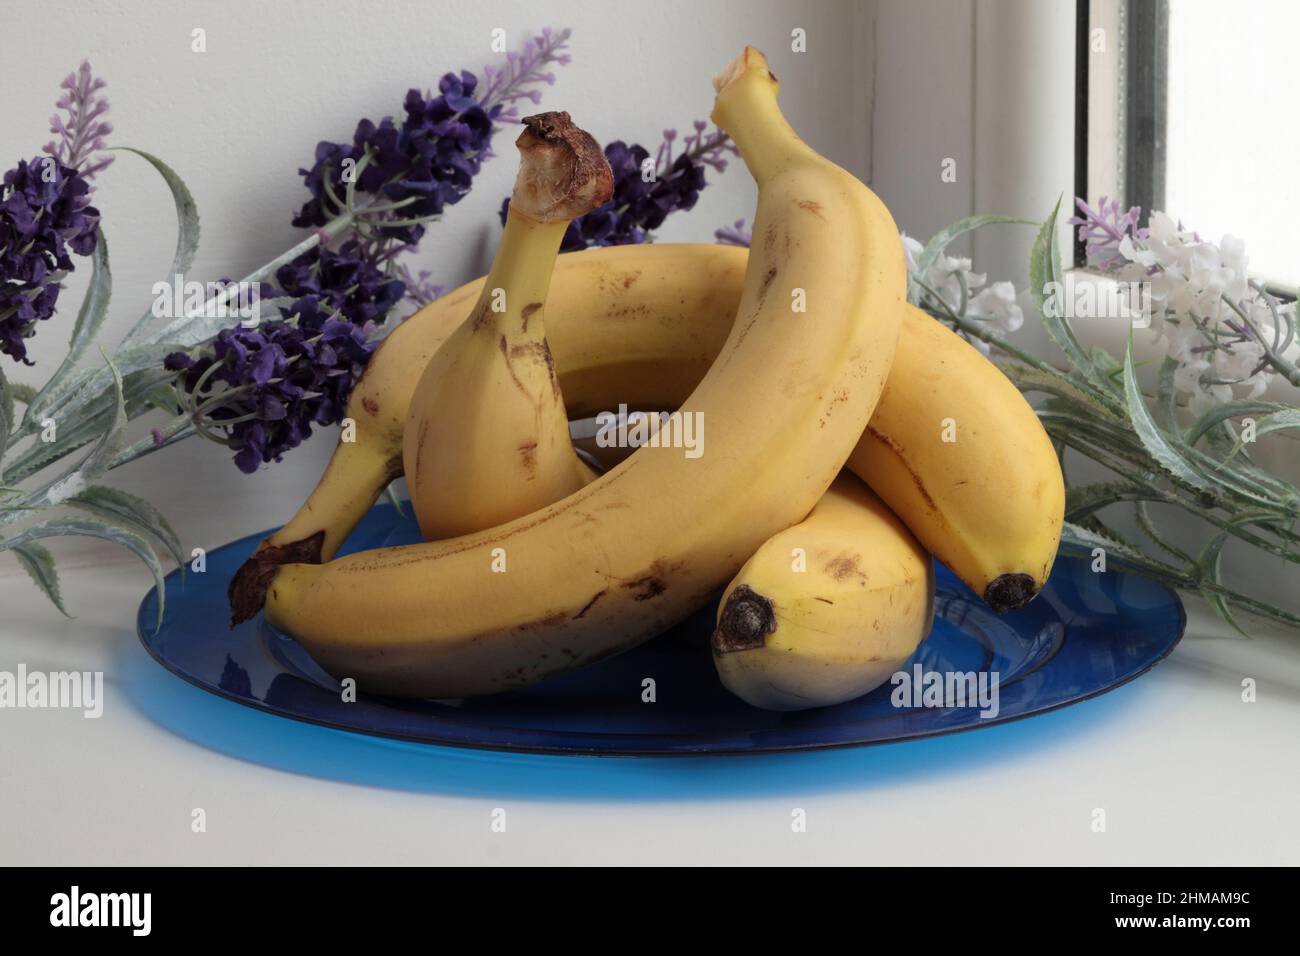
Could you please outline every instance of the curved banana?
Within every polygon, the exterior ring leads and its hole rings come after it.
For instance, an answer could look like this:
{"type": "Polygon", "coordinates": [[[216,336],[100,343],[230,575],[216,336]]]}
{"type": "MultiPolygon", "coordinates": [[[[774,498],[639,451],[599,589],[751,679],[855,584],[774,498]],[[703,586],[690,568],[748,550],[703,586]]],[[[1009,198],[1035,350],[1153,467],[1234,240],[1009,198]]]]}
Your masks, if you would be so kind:
{"type": "Polygon", "coordinates": [[[712,641],[713,661],[724,686],[754,707],[786,711],[833,705],[859,697],[885,682],[906,661],[929,632],[933,615],[934,577],[931,558],[897,517],[856,477],[844,471],[804,521],[768,539],[749,560],[724,592],[712,641]]]}
{"type": "Polygon", "coordinates": [[[1026,605],[1045,584],[1056,556],[1064,516],[1065,490],[1058,457],[1034,410],[1007,377],[975,348],[940,322],[909,306],[905,330],[883,398],[848,463],[906,524],[919,540],[997,613],[1026,605]]]}
{"type": "MultiPolygon", "coordinates": [[[[996,367],[964,340],[910,305],[905,312],[894,363],[875,414],[847,465],[876,490],[933,554],[1000,612],[1023,604],[1043,585],[1054,561],[1064,509],[1064,486],[1056,456],[1031,407],[996,367]],[[956,442],[944,442],[944,418],[954,419],[956,442]]],[[[559,256],[550,292],[548,333],[570,417],[582,419],[623,402],[636,409],[676,408],[705,373],[731,328],[747,258],[745,249],[718,245],[657,244],[600,248],[559,256]]],[[[238,620],[253,615],[263,602],[256,575],[268,576],[280,562],[328,560],[392,478],[401,474],[401,423],[420,370],[483,287],[481,278],[430,304],[394,331],[373,358],[349,401],[349,413],[357,422],[357,442],[339,445],[316,489],[291,521],[267,540],[242,572],[243,600],[233,602],[238,620]]]]}
{"type": "Polygon", "coordinates": [[[728,580],[765,539],[803,518],[833,481],[873,411],[896,346],[906,282],[898,231],[884,206],[865,186],[802,143],[777,109],[775,80],[761,54],[748,47],[718,79],[714,119],[735,141],[758,186],[757,247],[750,256],[736,322],[713,365],[683,404],[682,413],[701,416],[709,435],[704,456],[689,459],[680,448],[639,448],[628,459],[571,496],[511,523],[459,538],[349,555],[324,565],[288,564],[275,571],[267,590],[266,619],[294,636],[334,675],[354,677],[366,692],[421,697],[465,697],[523,686],[619,652],[654,635],[692,611],[728,580]]]}
{"type": "MultiPolygon", "coordinates": [[[[547,332],[562,389],[571,417],[591,416],[621,401],[640,409],[676,408],[701,380],[726,339],[736,313],[747,259],[746,250],[722,245],[648,244],[597,248],[559,256],[547,299],[547,332]]],[[[403,474],[403,431],[420,374],[483,293],[483,276],[431,302],[388,334],[351,393],[346,410],[356,441],[338,443],[315,489],[289,522],[265,540],[234,576],[229,589],[234,623],[250,618],[262,607],[266,585],[278,566],[285,563],[318,563],[331,558],[388,484],[403,474]]]]}
{"type": "Polygon", "coordinates": [[[559,500],[586,484],[594,474],[573,452],[568,419],[545,329],[545,304],[555,262],[568,222],[605,203],[612,196],[613,175],[598,144],[563,112],[527,116],[517,142],[522,162],[504,230],[491,270],[469,317],[449,336],[425,368],[414,393],[404,433],[403,460],[413,507],[425,540],[451,537],[499,525],[559,500]]]}

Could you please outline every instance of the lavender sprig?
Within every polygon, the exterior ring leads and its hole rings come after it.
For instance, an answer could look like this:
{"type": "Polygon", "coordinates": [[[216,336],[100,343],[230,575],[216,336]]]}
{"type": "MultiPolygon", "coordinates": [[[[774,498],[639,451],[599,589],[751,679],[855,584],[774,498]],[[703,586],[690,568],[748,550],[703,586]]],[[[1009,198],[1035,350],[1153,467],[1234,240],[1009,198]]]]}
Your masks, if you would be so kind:
{"type": "Polygon", "coordinates": [[[714,231],[715,240],[718,244],[739,246],[749,248],[752,244],[752,231],[745,228],[746,219],[738,219],[729,227],[723,227],[714,231]]]}
{"type": "Polygon", "coordinates": [[[555,81],[546,64],[567,64],[568,30],[547,30],[507,56],[505,66],[484,71],[493,80],[485,91],[470,71],[442,75],[436,92],[407,91],[403,120],[359,121],[351,143],[319,142],[312,168],[300,170],[311,196],[294,219],[294,225],[316,228],[315,238],[248,278],[258,281],[273,270],[285,296],[296,300],[283,311],[285,321],[254,330],[226,330],[210,347],[168,357],[168,367],[184,372],[178,386],[199,434],[231,446],[240,470],[249,471],[279,458],[310,434],[312,424],[332,424],[342,417],[349,392],[377,345],[376,330],[403,296],[420,307],[443,292],[424,271],[415,277],[395,259],[416,247],[428,225],[467,194],[484,161],[491,157],[490,143],[500,120],[513,117],[511,104],[525,98],[536,103],[542,94],[532,86],[555,81]],[[265,368],[282,364],[286,355],[294,367],[293,375],[265,377],[265,368]],[[365,329],[360,348],[344,324],[365,329]],[[337,239],[343,243],[336,252],[328,247],[337,239]]]}
{"type": "Polygon", "coordinates": [[[545,68],[552,64],[563,66],[571,63],[571,56],[566,52],[571,32],[568,28],[556,31],[546,26],[540,35],[529,38],[521,51],[508,51],[504,67],[485,66],[483,70],[484,89],[479,101],[485,110],[492,112],[495,108],[494,119],[502,123],[519,121],[518,102],[524,99],[535,105],[541,101],[540,90],[525,88],[542,83],[553,85],[556,80],[555,74],[545,68]]]}
{"type": "Polygon", "coordinates": [[[107,149],[106,137],[113,131],[112,123],[102,118],[109,110],[109,103],[99,92],[106,87],[106,81],[94,75],[89,60],[83,60],[76,72],[68,74],[60,86],[65,91],[56,102],[56,108],[67,113],[66,119],[56,112],[50,118],[50,132],[57,134],[58,138],[48,143],[43,151],[65,166],[77,170],[83,179],[90,180],[112,163],[114,157],[94,155],[107,149]]]}
{"type": "Polygon", "coordinates": [[[1128,261],[1118,248],[1125,238],[1133,240],[1146,238],[1147,230],[1138,227],[1141,208],[1135,206],[1122,213],[1120,201],[1102,196],[1096,209],[1091,208],[1083,198],[1076,198],[1076,205],[1081,215],[1070,218],[1067,222],[1078,227],[1078,239],[1084,243],[1089,264],[1103,271],[1107,271],[1128,261]]]}
{"type": "Polygon", "coordinates": [[[436,284],[431,281],[432,275],[431,270],[422,270],[413,275],[408,266],[402,262],[395,266],[395,274],[405,287],[405,299],[411,302],[418,309],[434,301],[445,293],[446,287],[440,284],[436,284]]]}
{"type": "MultiPolygon", "coordinates": [[[[693,162],[698,162],[710,166],[720,173],[726,170],[728,163],[723,154],[738,155],[738,150],[723,131],[715,126],[710,133],[706,122],[698,120],[693,122],[694,132],[683,139],[682,146],[685,154],[693,162]]],[[[677,136],[677,130],[667,129],[656,157],[656,167],[660,176],[666,174],[673,166],[672,148],[677,136]]]]}
{"type": "MultiPolygon", "coordinates": [[[[614,177],[613,197],[606,204],[570,223],[561,244],[561,252],[577,251],[593,246],[632,244],[653,241],[653,231],[661,226],[669,214],[693,208],[701,191],[707,184],[704,167],[709,166],[720,172],[726,169],[725,153],[736,151],[721,129],[708,134],[708,124],[696,120],[693,133],[683,140],[681,153],[673,154],[678,131],[666,129],[653,161],[646,147],[618,140],[608,143],[604,151],[614,177]]],[[[509,203],[508,197],[500,206],[499,217],[504,226],[509,203]]]]}

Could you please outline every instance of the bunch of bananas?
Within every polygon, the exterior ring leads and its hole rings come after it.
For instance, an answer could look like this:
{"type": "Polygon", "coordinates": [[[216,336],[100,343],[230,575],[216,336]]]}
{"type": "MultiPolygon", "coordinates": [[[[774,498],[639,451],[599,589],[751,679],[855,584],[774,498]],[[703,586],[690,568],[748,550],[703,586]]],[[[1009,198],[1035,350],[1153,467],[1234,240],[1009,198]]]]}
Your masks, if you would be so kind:
{"type": "Polygon", "coordinates": [[[715,80],[714,120],[734,140],[759,189],[753,247],[662,245],[610,247],[557,256],[566,224],[609,199],[611,175],[597,144],[562,112],[529,117],[520,138],[521,168],[491,273],[433,302],[396,329],[378,350],[349,400],[356,441],[340,443],[316,489],[290,522],[264,542],[233,579],[229,593],[236,622],[265,609],[270,622],[294,635],[327,670],[377,694],[458,699],[527,685],[637,645],[692,613],[723,590],[711,647],[719,676],[728,689],[758,707],[787,710],[835,704],[873,690],[910,656],[932,625],[934,554],[998,612],[1022,606],[1043,586],[1055,557],[1064,509],[1063,480],[1052,445],[1019,391],[973,347],[905,301],[905,264],[895,223],[870,189],[801,142],[777,107],[777,81],[760,52],[748,47],[715,80]],[[617,407],[676,410],[707,428],[707,445],[696,456],[650,441],[599,475],[574,452],[568,422],[617,407]],[[391,480],[405,474],[425,543],[334,557],[348,534],[391,480]]]}

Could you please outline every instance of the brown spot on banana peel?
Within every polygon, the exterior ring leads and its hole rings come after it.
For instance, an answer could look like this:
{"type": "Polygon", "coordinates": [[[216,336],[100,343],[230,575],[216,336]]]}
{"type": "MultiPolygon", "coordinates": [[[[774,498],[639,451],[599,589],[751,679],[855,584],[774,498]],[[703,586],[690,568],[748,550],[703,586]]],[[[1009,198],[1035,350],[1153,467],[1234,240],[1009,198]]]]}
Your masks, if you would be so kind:
{"type": "Polygon", "coordinates": [[[476,332],[490,326],[493,314],[489,309],[487,302],[480,300],[476,305],[470,317],[470,323],[471,331],[476,332]]]}
{"type": "Polygon", "coordinates": [[[526,333],[532,315],[543,306],[541,303],[530,303],[524,307],[521,312],[522,326],[522,330],[526,333]]]}
{"type": "Polygon", "coordinates": [[[607,594],[607,589],[603,589],[598,592],[588,601],[586,605],[573,616],[572,620],[578,620],[584,617],[599,600],[607,594]]]}
{"type": "Polygon", "coordinates": [[[532,630],[549,628],[557,626],[568,620],[568,613],[561,611],[557,611],[537,619],[517,625],[515,630],[525,632],[532,630]]]}
{"type": "Polygon", "coordinates": [[[633,599],[639,602],[652,599],[664,593],[669,586],[666,580],[683,567],[682,563],[670,564],[661,560],[655,560],[644,574],[623,583],[623,588],[640,592],[633,595],[633,599]]]}
{"type": "Polygon", "coordinates": [[[867,430],[876,440],[890,448],[898,458],[911,478],[918,492],[924,500],[928,509],[937,514],[938,509],[933,499],[924,485],[919,475],[911,468],[902,452],[902,447],[890,437],[868,424],[867,430]]]}
{"type": "Polygon", "coordinates": [[[841,581],[851,577],[859,577],[865,580],[865,576],[858,564],[858,555],[849,553],[838,555],[826,564],[826,571],[833,580],[841,581]]]}
{"type": "Polygon", "coordinates": [[[380,409],[378,402],[373,398],[369,396],[365,396],[360,399],[362,407],[370,416],[376,416],[380,409]]]}
{"type": "Polygon", "coordinates": [[[822,213],[822,208],[821,204],[811,200],[802,200],[795,203],[798,207],[811,213],[821,219],[826,220],[822,213]]]}
{"type": "Polygon", "coordinates": [[[508,370],[514,382],[521,392],[537,405],[538,399],[530,393],[519,376],[515,368],[515,361],[537,361],[545,365],[554,398],[558,399],[560,395],[558,376],[553,356],[546,340],[537,341],[511,346],[504,335],[499,338],[499,348],[506,361],[508,370]]]}
{"type": "Polygon", "coordinates": [[[521,457],[521,464],[524,470],[529,473],[530,479],[534,476],[536,468],[536,452],[538,445],[536,440],[531,440],[519,445],[517,449],[521,457]]]}
{"type": "Polygon", "coordinates": [[[321,530],[306,538],[278,546],[264,544],[248,559],[243,563],[232,578],[228,587],[228,597],[231,609],[231,627],[250,619],[263,608],[267,591],[280,567],[285,564],[320,564],[325,532],[321,530]]]}
{"type": "Polygon", "coordinates": [[[747,585],[741,584],[736,587],[727,598],[710,642],[715,653],[722,654],[759,648],[765,645],[767,636],[775,632],[777,625],[773,602],[768,598],[756,592],[747,585]]]}

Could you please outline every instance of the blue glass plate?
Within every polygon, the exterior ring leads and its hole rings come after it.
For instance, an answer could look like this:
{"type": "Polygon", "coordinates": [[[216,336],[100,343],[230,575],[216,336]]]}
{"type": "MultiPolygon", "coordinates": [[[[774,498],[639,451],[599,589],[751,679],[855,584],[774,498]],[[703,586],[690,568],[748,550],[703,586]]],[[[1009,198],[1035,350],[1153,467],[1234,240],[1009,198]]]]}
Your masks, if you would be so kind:
{"type": "MultiPolygon", "coordinates": [[[[1134,679],[1166,657],[1182,636],[1186,617],[1177,595],[1161,585],[1120,572],[1092,573],[1087,562],[1060,557],[1047,587],[1027,608],[998,617],[942,566],[938,570],[935,628],[903,669],[923,688],[930,673],[984,675],[986,690],[998,674],[996,713],[973,700],[960,707],[914,690],[900,707],[890,699],[905,688],[886,685],[865,697],[830,708],[786,714],[755,710],[729,694],[716,679],[708,645],[715,609],[711,606],[655,640],[622,655],[526,689],[463,701],[406,701],[362,695],[354,702],[343,702],[338,686],[293,639],[269,626],[261,617],[229,630],[226,587],[235,570],[269,531],[210,551],[205,573],[167,576],[165,619],[156,632],[157,589],[148,592],[138,612],[138,630],[145,648],[164,667],[204,690],[270,713],[351,731],[436,744],[522,752],[607,755],[740,754],[882,743],[962,731],[1030,716],[1090,698],[1134,679]],[[645,677],[655,680],[655,702],[642,701],[645,677]]],[[[345,552],[419,541],[415,520],[386,504],[374,507],[352,535],[345,552]]]]}

